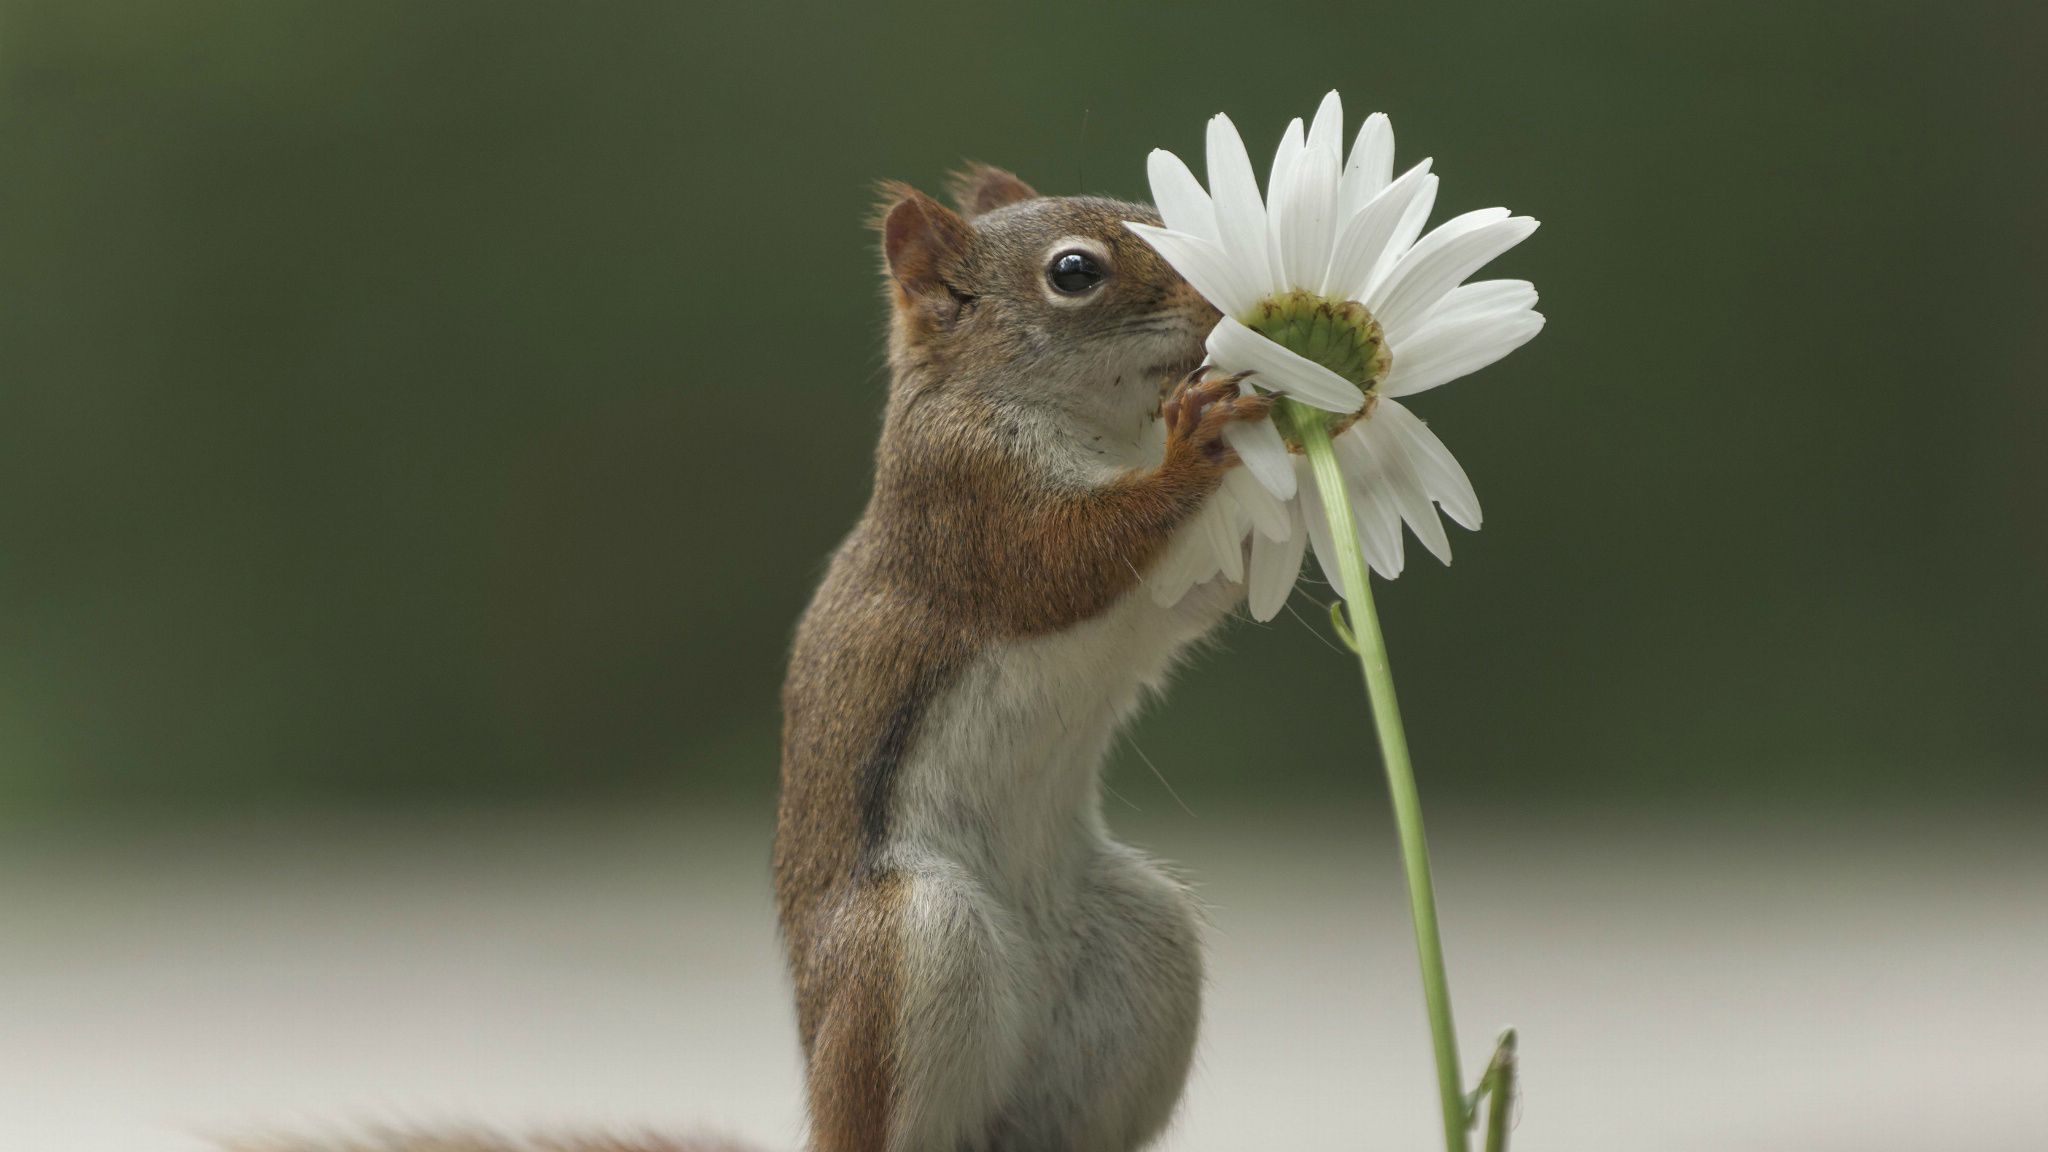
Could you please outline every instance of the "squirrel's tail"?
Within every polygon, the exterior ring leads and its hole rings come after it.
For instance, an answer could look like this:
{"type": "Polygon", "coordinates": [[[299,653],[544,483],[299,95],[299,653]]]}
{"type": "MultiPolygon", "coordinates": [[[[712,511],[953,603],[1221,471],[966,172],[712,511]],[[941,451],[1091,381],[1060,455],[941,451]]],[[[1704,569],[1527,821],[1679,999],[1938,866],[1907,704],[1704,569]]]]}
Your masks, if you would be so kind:
{"type": "Polygon", "coordinates": [[[336,1137],[264,1137],[231,1141],[222,1146],[222,1152],[760,1152],[756,1148],[726,1138],[714,1136],[673,1137],[649,1134],[541,1134],[517,1138],[486,1130],[435,1131],[374,1130],[359,1134],[336,1137]]]}

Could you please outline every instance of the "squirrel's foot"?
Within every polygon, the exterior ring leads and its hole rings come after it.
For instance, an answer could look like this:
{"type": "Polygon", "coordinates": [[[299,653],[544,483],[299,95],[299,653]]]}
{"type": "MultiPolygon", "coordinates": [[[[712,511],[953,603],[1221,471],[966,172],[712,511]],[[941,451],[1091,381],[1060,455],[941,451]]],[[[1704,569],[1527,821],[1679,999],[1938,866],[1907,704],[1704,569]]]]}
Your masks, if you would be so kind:
{"type": "Polygon", "coordinates": [[[1237,464],[1237,455],[1223,440],[1223,430],[1232,423],[1266,418],[1274,401],[1270,395],[1243,395],[1239,386],[1253,375],[1249,371],[1203,379],[1204,369],[1197,369],[1182,380],[1161,406],[1167,426],[1169,459],[1179,451],[1191,452],[1208,465],[1221,469],[1237,464]]]}

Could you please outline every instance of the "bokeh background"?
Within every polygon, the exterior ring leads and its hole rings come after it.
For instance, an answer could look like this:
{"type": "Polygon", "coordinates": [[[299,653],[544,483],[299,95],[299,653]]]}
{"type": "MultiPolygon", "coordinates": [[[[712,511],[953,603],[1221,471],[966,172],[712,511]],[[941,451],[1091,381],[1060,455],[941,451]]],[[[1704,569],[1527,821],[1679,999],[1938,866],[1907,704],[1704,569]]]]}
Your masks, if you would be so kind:
{"type": "MultiPolygon", "coordinates": [[[[826,556],[860,509],[885,381],[869,201],[880,176],[935,186],[964,157],[1008,165],[1045,190],[1142,195],[1149,147],[1199,156],[1205,117],[1227,109],[1259,155],[1329,87],[1395,119],[1402,165],[1435,156],[1444,215],[1502,202],[1545,223],[1493,272],[1537,281],[1551,325],[1526,350],[1416,405],[1468,467],[1488,514],[1448,569],[1419,561],[1380,598],[1438,844],[1472,1064],[1501,1018],[1533,1024],[1522,1147],[1907,1148],[2042,1136],[2019,1100],[2041,1077],[2048,878],[2037,829],[2048,808],[2048,148],[2048,9],[2003,3],[953,5],[3,0],[0,37],[0,1063],[42,1069],[0,1102],[0,1145],[137,1147],[222,1124],[368,1115],[649,1123],[696,1116],[787,1147],[796,1141],[794,1060],[762,880],[785,641],[826,556]]],[[[1354,670],[1323,641],[1326,591],[1309,585],[1275,625],[1239,624],[1130,735],[1109,771],[1120,821],[1222,896],[1211,1034],[1176,1147],[1426,1147],[1432,1112],[1397,880],[1354,670]]]]}

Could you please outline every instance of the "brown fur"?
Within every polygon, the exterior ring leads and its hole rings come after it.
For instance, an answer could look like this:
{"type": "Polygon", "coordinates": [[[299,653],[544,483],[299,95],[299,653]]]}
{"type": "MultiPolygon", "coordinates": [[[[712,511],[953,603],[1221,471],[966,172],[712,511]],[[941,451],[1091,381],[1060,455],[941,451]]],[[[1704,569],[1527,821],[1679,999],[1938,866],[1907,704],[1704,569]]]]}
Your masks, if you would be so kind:
{"type": "Polygon", "coordinates": [[[974,161],[948,177],[948,191],[961,215],[970,219],[1009,205],[1038,198],[1039,193],[1015,175],[1003,169],[974,161]]]}
{"type": "Polygon", "coordinates": [[[883,875],[848,893],[848,904],[836,912],[831,937],[814,949],[809,980],[824,1005],[824,1018],[814,1020],[815,1032],[809,1043],[813,1065],[832,1069],[832,1075],[806,1078],[814,1146],[821,1148],[867,1147],[886,1132],[894,1073],[894,1051],[891,1041],[899,1002],[901,974],[894,964],[868,962],[877,957],[893,957],[900,933],[905,887],[900,877],[883,875]]]}
{"type": "MultiPolygon", "coordinates": [[[[1127,316],[1185,308],[1193,335],[1214,317],[1175,272],[1120,226],[1123,219],[1151,216],[1142,206],[1083,200],[1065,202],[1052,235],[998,244],[986,231],[912,188],[886,184],[892,203],[880,220],[893,304],[891,389],[868,509],[839,550],[797,633],[784,694],[782,788],[774,865],[780,917],[796,989],[818,1151],[877,1152],[886,1145],[900,964],[896,932],[905,885],[879,870],[874,853],[886,835],[889,789],[926,709],[975,655],[1000,640],[1062,629],[1099,613],[1130,589],[1170,536],[1215,488],[1232,460],[1219,439],[1227,422],[1264,415],[1266,401],[1238,399],[1234,382],[1185,383],[1167,402],[1169,445],[1161,463],[1093,488],[1057,479],[1021,445],[1006,396],[989,383],[1018,352],[1020,335],[997,320],[966,321],[977,310],[1037,292],[1039,246],[1083,230],[1115,248],[1122,278],[1116,309],[1127,316]]],[[[978,217],[1032,200],[1036,194],[1008,173],[976,167],[956,180],[955,196],[978,217]]],[[[1198,334],[1190,337],[1188,362],[1200,359],[1198,334]]]]}

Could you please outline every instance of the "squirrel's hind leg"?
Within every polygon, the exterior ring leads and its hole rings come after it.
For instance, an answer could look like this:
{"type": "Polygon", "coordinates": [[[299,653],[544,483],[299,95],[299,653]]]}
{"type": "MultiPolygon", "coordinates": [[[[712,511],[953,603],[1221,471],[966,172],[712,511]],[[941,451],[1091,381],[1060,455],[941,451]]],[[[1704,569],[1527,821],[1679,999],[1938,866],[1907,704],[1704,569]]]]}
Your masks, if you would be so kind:
{"type": "Polygon", "coordinates": [[[1137,850],[1111,842],[1087,878],[1080,900],[1067,986],[1028,1082],[1029,1092],[1013,1111],[1017,1148],[1058,1148],[1070,1152],[1125,1152],[1148,1145],[1170,1121],[1186,1081],[1198,1029],[1203,975],[1198,904],[1185,888],[1137,850]]]}
{"type": "Polygon", "coordinates": [[[839,909],[821,955],[850,961],[829,996],[808,1063],[814,1152],[995,1152],[1001,1116],[1026,1064],[1027,1045],[1038,1021],[1029,1017],[1020,990],[1018,938],[1008,915],[967,871],[944,859],[924,858],[865,883],[839,909]]]}

